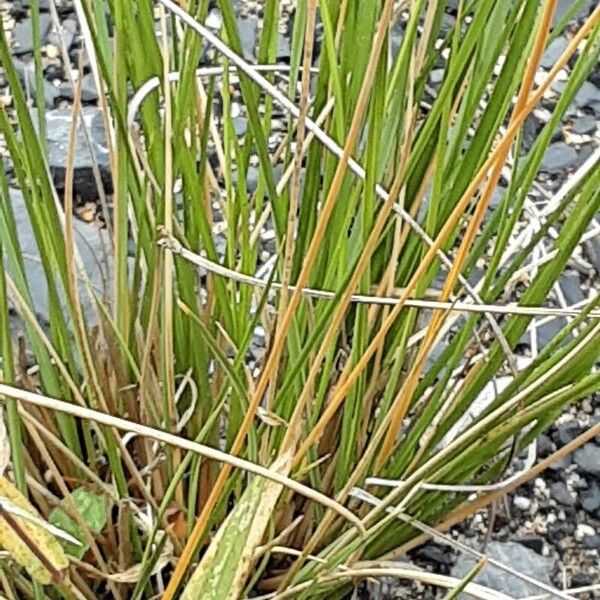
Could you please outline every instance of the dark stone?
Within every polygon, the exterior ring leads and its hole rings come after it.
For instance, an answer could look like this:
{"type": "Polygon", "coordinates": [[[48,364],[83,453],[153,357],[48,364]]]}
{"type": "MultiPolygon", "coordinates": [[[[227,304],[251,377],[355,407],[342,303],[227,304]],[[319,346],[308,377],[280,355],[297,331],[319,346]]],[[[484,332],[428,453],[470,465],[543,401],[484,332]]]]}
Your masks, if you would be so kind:
{"type": "MultiPolygon", "coordinates": [[[[492,558],[520,572],[525,572],[530,576],[544,583],[551,584],[551,579],[554,569],[554,560],[542,556],[521,544],[513,542],[500,542],[492,541],[486,547],[486,554],[492,558]]],[[[539,589],[529,583],[514,577],[508,577],[506,572],[488,564],[474,579],[474,582],[516,598],[520,598],[538,593],[539,589]]],[[[477,562],[475,558],[466,554],[460,554],[451,572],[452,576],[462,579],[471,571],[477,562]]],[[[471,597],[461,593],[459,599],[466,599],[471,597]]]]}
{"type": "Polygon", "coordinates": [[[583,541],[583,545],[585,548],[600,551],[600,533],[592,536],[587,536],[583,541]]]}
{"type": "Polygon", "coordinates": [[[561,505],[566,506],[575,506],[575,500],[569,491],[565,483],[561,481],[555,483],[551,484],[550,489],[550,494],[553,499],[561,505]]]}
{"type": "Polygon", "coordinates": [[[543,56],[540,65],[546,69],[551,69],[567,47],[568,45],[568,41],[564,36],[559,36],[549,44],[543,56]]]}
{"type": "Polygon", "coordinates": [[[600,89],[588,81],[585,81],[575,96],[575,103],[580,108],[590,107],[596,112],[600,111],[600,89]]]}
{"type": "MultiPolygon", "coordinates": [[[[99,109],[92,107],[84,107],[80,115],[74,152],[74,193],[83,201],[95,201],[98,197],[97,189],[92,167],[92,155],[96,159],[106,193],[112,193],[112,182],[110,168],[110,159],[105,137],[103,117],[99,109]],[[90,153],[81,121],[82,116],[88,128],[92,148],[90,153]]],[[[72,120],[72,115],[70,109],[46,111],[46,124],[49,167],[56,187],[59,192],[64,191],[64,179],[66,171],[67,150],[72,120]]]]}
{"type": "Polygon", "coordinates": [[[581,135],[594,133],[596,130],[598,122],[596,118],[587,114],[574,120],[572,124],[572,132],[581,135]]]}
{"type": "Polygon", "coordinates": [[[580,571],[576,571],[571,578],[571,585],[574,587],[583,587],[592,585],[597,583],[591,575],[587,573],[580,571]]]}
{"type": "MultiPolygon", "coordinates": [[[[32,22],[31,17],[16,24],[13,30],[13,54],[18,55],[26,54],[33,51],[33,37],[32,22]]],[[[40,16],[40,33],[41,45],[45,44],[52,27],[52,20],[49,14],[42,13],[40,16]]]]}
{"type": "Polygon", "coordinates": [[[600,447],[593,443],[588,443],[577,449],[574,454],[574,459],[579,471],[596,477],[600,477],[600,447]]]}
{"type": "Polygon", "coordinates": [[[542,537],[534,535],[528,535],[523,537],[515,538],[513,541],[518,543],[532,550],[538,554],[542,555],[544,546],[544,540],[542,537]]]}
{"type": "Polygon", "coordinates": [[[559,425],[553,433],[552,438],[559,447],[567,444],[576,438],[579,434],[583,432],[583,429],[577,421],[570,421],[559,425]]]}
{"type": "Polygon", "coordinates": [[[548,529],[548,534],[549,538],[552,542],[557,543],[564,539],[565,537],[573,535],[575,531],[575,523],[564,521],[566,522],[556,522],[549,524],[548,529]]]}
{"type": "Polygon", "coordinates": [[[537,441],[537,451],[540,458],[544,458],[550,455],[556,448],[549,436],[545,434],[541,434],[537,441]]]}
{"type": "Polygon", "coordinates": [[[535,115],[531,114],[526,119],[523,125],[522,136],[522,143],[524,151],[529,151],[532,147],[537,137],[543,126],[539,119],[535,115]]]}
{"type": "Polygon", "coordinates": [[[10,6],[9,14],[16,20],[20,20],[28,16],[28,12],[27,8],[22,5],[18,0],[13,0],[10,6]]]}
{"type": "Polygon", "coordinates": [[[551,173],[559,173],[570,167],[573,167],[577,162],[577,153],[573,147],[563,142],[559,142],[551,145],[547,150],[542,162],[540,170],[551,173]]]}
{"type": "Polygon", "coordinates": [[[428,544],[414,551],[415,558],[443,566],[451,566],[454,561],[453,552],[449,547],[437,545],[438,544],[428,544]]]}
{"type": "Polygon", "coordinates": [[[63,81],[65,76],[64,67],[60,64],[49,64],[44,71],[44,75],[47,80],[51,82],[55,80],[63,81]]]}
{"type": "Polygon", "coordinates": [[[589,514],[595,516],[600,516],[599,512],[600,508],[600,486],[593,480],[588,489],[581,492],[579,496],[581,507],[589,514]]]}

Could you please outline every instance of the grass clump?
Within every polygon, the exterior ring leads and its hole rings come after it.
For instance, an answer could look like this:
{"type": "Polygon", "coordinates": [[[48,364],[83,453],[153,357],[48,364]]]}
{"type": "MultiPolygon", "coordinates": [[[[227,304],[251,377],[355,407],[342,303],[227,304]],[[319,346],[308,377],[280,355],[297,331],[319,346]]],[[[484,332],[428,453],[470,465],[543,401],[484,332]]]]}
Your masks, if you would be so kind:
{"type": "MultiPolygon", "coordinates": [[[[86,551],[73,553],[63,581],[43,588],[11,561],[2,567],[4,594],[21,598],[243,598],[252,590],[279,598],[343,598],[356,578],[373,575],[387,557],[400,555],[424,539],[412,520],[446,529],[509,488],[481,488],[478,501],[469,500],[471,487],[500,481],[514,459],[568,406],[600,390],[598,301],[565,312],[548,306],[547,298],[600,208],[600,172],[590,160],[556,193],[531,240],[515,247],[536,175],[554,132],[598,58],[600,8],[589,15],[547,77],[536,77],[543,50],[567,21],[550,30],[556,2],[524,0],[461,1],[451,28],[444,25],[445,1],[367,2],[297,2],[288,64],[266,70],[277,58],[280,1],[265,0],[256,67],[245,64],[232,1],[218,0],[223,22],[216,51],[209,30],[197,27],[208,15],[208,0],[183,3],[121,0],[107,3],[75,2],[108,133],[113,193],[105,205],[110,275],[105,291],[94,288],[82,267],[73,228],[73,155],[68,156],[63,198],[59,198],[46,165],[43,136],[38,136],[3,35],[0,56],[14,96],[15,127],[4,110],[0,122],[38,246],[48,288],[49,324],[36,316],[17,235],[6,174],[1,177],[0,252],[9,269],[0,276],[2,378],[13,479],[47,519],[57,514],[86,551]],[[523,364],[514,351],[534,317],[569,317],[550,344],[523,364]],[[530,150],[523,151],[522,127],[566,64],[571,66],[560,97],[530,150]],[[9,310],[19,314],[36,367],[27,371],[10,334],[9,310]],[[473,419],[464,418],[499,376],[508,382],[473,419]],[[247,127],[240,140],[233,106],[241,107],[247,127]],[[91,522],[81,498],[101,508],[91,522]],[[431,72],[442,70],[442,82],[432,88],[431,72]],[[274,232],[265,256],[264,228],[274,232]],[[548,253],[536,264],[540,243],[548,253]],[[211,68],[196,69],[208,55],[211,68]],[[401,480],[389,489],[383,479],[401,480]]],[[[82,114],[76,83],[73,121],[82,114]]]]}

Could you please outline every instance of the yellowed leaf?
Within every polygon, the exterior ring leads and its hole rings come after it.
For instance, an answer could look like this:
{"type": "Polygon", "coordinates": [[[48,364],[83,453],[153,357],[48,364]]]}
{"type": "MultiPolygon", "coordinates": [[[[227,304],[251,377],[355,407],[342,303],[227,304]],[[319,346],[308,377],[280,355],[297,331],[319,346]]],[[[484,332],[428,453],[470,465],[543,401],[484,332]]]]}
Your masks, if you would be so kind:
{"type": "MultiPolygon", "coordinates": [[[[6,550],[14,561],[26,569],[32,578],[43,584],[48,584],[62,580],[63,572],[69,565],[69,561],[61,546],[55,537],[44,528],[28,519],[13,515],[3,509],[0,515],[0,546],[6,550]]],[[[37,519],[41,518],[38,512],[18,489],[6,477],[0,477],[0,496],[4,496],[17,506],[30,514],[37,519]]]]}
{"type": "MultiPolygon", "coordinates": [[[[216,534],[181,596],[181,600],[238,600],[252,572],[257,555],[256,550],[260,546],[283,486],[279,484],[263,478],[255,477],[246,489],[240,500],[216,534]]],[[[279,458],[271,468],[281,473],[288,474],[293,456],[290,454],[279,458]]]]}

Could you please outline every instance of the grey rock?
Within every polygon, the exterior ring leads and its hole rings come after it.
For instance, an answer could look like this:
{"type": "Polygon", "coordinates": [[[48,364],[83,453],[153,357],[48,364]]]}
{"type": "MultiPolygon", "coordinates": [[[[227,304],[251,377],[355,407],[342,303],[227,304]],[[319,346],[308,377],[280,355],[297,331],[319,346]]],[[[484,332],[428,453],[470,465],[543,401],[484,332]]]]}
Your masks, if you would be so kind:
{"type": "Polygon", "coordinates": [[[561,472],[565,470],[570,467],[572,463],[572,458],[570,454],[558,460],[553,462],[548,468],[553,471],[557,472],[561,472]]]}
{"type": "MultiPolygon", "coordinates": [[[[16,24],[13,30],[13,54],[18,55],[26,54],[33,51],[33,26],[31,18],[29,18],[16,24]]],[[[44,13],[40,13],[40,33],[41,45],[45,44],[52,26],[51,15],[44,13]]]]}
{"type": "Polygon", "coordinates": [[[578,274],[566,274],[559,279],[559,284],[566,301],[570,306],[586,299],[583,293],[581,283],[578,274]]]}
{"type": "MultiPolygon", "coordinates": [[[[555,565],[554,560],[541,556],[532,550],[520,544],[513,542],[502,542],[492,541],[486,546],[485,553],[492,558],[516,570],[547,584],[551,584],[551,578],[555,565]]],[[[488,564],[477,576],[474,580],[475,582],[515,598],[522,598],[540,593],[538,588],[488,564]]],[[[461,554],[451,571],[452,576],[462,579],[470,572],[477,562],[472,556],[461,554]]],[[[461,593],[460,600],[466,600],[471,597],[461,593]]]]}
{"type": "Polygon", "coordinates": [[[64,41],[67,51],[71,48],[78,30],[78,25],[76,19],[66,19],[61,23],[62,29],[62,35],[55,31],[51,32],[48,37],[48,42],[60,48],[62,47],[62,41],[64,41]]]}
{"type": "Polygon", "coordinates": [[[447,14],[443,14],[440,29],[440,36],[445,37],[449,35],[454,29],[456,25],[456,18],[447,14]]]}
{"type": "MultiPolygon", "coordinates": [[[[553,25],[557,25],[562,19],[566,14],[569,9],[575,4],[576,0],[559,0],[553,20],[553,25]]],[[[575,18],[579,18],[588,14],[590,7],[594,6],[594,5],[597,0],[586,0],[580,8],[578,12],[576,13],[575,18]]]]}
{"type": "Polygon", "coordinates": [[[239,19],[237,23],[244,58],[247,60],[252,60],[255,56],[255,51],[257,39],[258,21],[252,18],[248,18],[246,19],[239,19]]]}
{"type": "MultiPolygon", "coordinates": [[[[20,60],[15,58],[13,64],[25,91],[26,96],[32,99],[35,105],[36,99],[36,77],[33,63],[26,64],[20,60]]],[[[50,82],[44,79],[43,83],[44,89],[44,103],[46,108],[53,108],[56,100],[60,94],[59,89],[50,82]]]]}
{"type": "MultiPolygon", "coordinates": [[[[50,2],[53,0],[39,0],[39,6],[41,11],[48,11],[50,8],[50,2]]],[[[21,5],[25,8],[31,8],[31,0],[21,0],[21,5]]],[[[59,1],[61,2],[57,2],[57,4],[64,4],[64,0],[59,1]]]]}
{"type": "Polygon", "coordinates": [[[595,112],[600,111],[600,89],[592,83],[588,81],[585,81],[575,96],[575,104],[580,108],[591,107],[595,112]]]}
{"type": "Polygon", "coordinates": [[[65,77],[65,71],[61,63],[52,63],[47,65],[44,71],[44,75],[45,79],[51,82],[56,81],[62,82],[65,77]]]}
{"type": "Polygon", "coordinates": [[[93,73],[88,73],[82,78],[81,87],[81,97],[84,102],[92,102],[98,100],[98,93],[93,73]]]}
{"type": "Polygon", "coordinates": [[[276,60],[285,61],[289,61],[291,56],[291,50],[290,41],[288,37],[280,34],[278,41],[277,52],[276,60]]]}
{"type": "Polygon", "coordinates": [[[523,131],[522,133],[524,150],[527,151],[532,147],[535,142],[537,138],[538,134],[542,128],[542,124],[538,118],[535,115],[531,114],[526,119],[523,125],[523,131]]]}
{"type": "MultiPolygon", "coordinates": [[[[95,201],[98,197],[97,187],[93,174],[93,157],[95,157],[101,176],[105,191],[111,194],[112,186],[109,152],[106,146],[106,139],[102,114],[99,108],[91,107],[84,107],[80,115],[77,131],[75,147],[73,152],[74,162],[74,192],[83,201],[95,201]],[[86,142],[82,118],[88,130],[91,144],[91,151],[86,142]]],[[[46,111],[46,129],[48,152],[48,162],[53,179],[58,191],[64,190],[64,180],[66,171],[67,151],[72,120],[72,115],[69,109],[46,111]]]]}
{"type": "Polygon", "coordinates": [[[600,551],[600,533],[595,535],[586,537],[583,541],[583,545],[585,548],[600,551]]]}
{"type": "Polygon", "coordinates": [[[553,499],[561,505],[566,506],[575,506],[575,500],[569,491],[565,483],[561,481],[553,483],[550,487],[550,494],[553,499]]]}
{"type": "Polygon", "coordinates": [[[581,506],[588,514],[597,516],[599,514],[600,506],[600,487],[594,480],[589,488],[580,493],[580,500],[581,506]]]}
{"type": "Polygon", "coordinates": [[[598,124],[598,120],[590,115],[585,115],[574,120],[572,124],[572,131],[577,134],[581,135],[588,134],[595,132],[598,124]]]}
{"type": "Polygon", "coordinates": [[[404,23],[401,21],[397,21],[392,28],[390,34],[390,52],[393,58],[396,58],[398,55],[403,41],[405,30],[404,23]]]}
{"type": "Polygon", "coordinates": [[[246,177],[247,193],[254,193],[258,185],[258,181],[260,176],[260,168],[253,166],[249,166],[246,173],[246,177]]]}
{"type": "Polygon", "coordinates": [[[568,444],[584,431],[585,428],[576,420],[572,420],[562,424],[557,427],[556,432],[552,434],[552,438],[556,443],[560,447],[568,444]]]}
{"type": "Polygon", "coordinates": [[[596,477],[600,477],[600,447],[593,443],[588,443],[575,451],[574,456],[574,460],[579,470],[585,474],[588,474],[596,477]]]}
{"type": "Polygon", "coordinates": [[[237,117],[233,119],[233,124],[235,129],[236,135],[240,137],[244,136],[248,128],[248,120],[244,117],[237,117]]]}
{"type": "MultiPolygon", "coordinates": [[[[48,293],[44,271],[40,259],[38,247],[22,193],[18,190],[10,188],[9,196],[14,216],[21,254],[24,258],[25,273],[27,280],[34,310],[43,323],[49,323],[48,293]]],[[[93,286],[101,297],[109,297],[109,292],[107,288],[111,280],[110,272],[111,268],[110,258],[106,257],[110,250],[110,243],[106,231],[98,229],[90,224],[74,219],[74,239],[85,270],[93,286]]],[[[83,284],[80,284],[82,308],[86,317],[92,319],[95,315],[95,311],[83,284]]],[[[12,270],[7,258],[6,265],[10,273],[12,270]]],[[[66,298],[62,297],[61,304],[66,307],[66,298]]]]}
{"type": "Polygon", "coordinates": [[[559,36],[549,44],[543,56],[540,65],[546,69],[551,69],[562,54],[568,45],[568,41],[564,36],[559,36]]]}
{"type": "MultiPolygon", "coordinates": [[[[98,100],[98,94],[93,73],[89,73],[84,75],[81,82],[81,100],[84,102],[94,102],[98,100]]],[[[61,97],[71,100],[74,98],[74,92],[73,88],[69,82],[65,82],[59,86],[61,97]]]]}
{"type": "Polygon", "coordinates": [[[594,268],[597,274],[600,275],[600,240],[596,237],[589,240],[583,243],[583,248],[586,256],[590,261],[594,268]]]}
{"type": "Polygon", "coordinates": [[[541,169],[543,171],[551,173],[558,173],[567,168],[574,166],[577,162],[577,153],[573,147],[563,142],[558,142],[551,145],[546,152],[542,162],[541,169]]]}
{"type": "Polygon", "coordinates": [[[595,147],[591,144],[582,144],[577,154],[577,158],[575,166],[578,167],[584,164],[589,157],[593,154],[595,147]]]}
{"type": "Polygon", "coordinates": [[[551,86],[551,90],[555,92],[555,93],[559,95],[563,94],[564,91],[566,87],[566,81],[562,80],[556,80],[552,82],[551,86]]]}
{"type": "MultiPolygon", "coordinates": [[[[567,322],[564,318],[557,318],[542,324],[537,329],[537,344],[539,349],[542,349],[549,344],[558,333],[565,327],[567,322]]],[[[529,332],[526,332],[520,342],[531,347],[531,340],[529,332]]]]}
{"type": "Polygon", "coordinates": [[[20,20],[27,17],[28,12],[26,8],[24,8],[18,0],[17,1],[13,0],[10,4],[9,12],[10,16],[16,20],[20,20]]]}
{"type": "Polygon", "coordinates": [[[446,69],[433,69],[430,73],[430,80],[433,85],[438,85],[443,81],[445,70],[446,69]]]}

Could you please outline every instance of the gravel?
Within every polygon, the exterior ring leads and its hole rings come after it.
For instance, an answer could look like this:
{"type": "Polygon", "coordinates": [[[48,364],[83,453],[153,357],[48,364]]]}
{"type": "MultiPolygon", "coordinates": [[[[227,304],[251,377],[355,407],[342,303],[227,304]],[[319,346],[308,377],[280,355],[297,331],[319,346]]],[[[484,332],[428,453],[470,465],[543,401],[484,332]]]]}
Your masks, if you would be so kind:
{"type": "MultiPolygon", "coordinates": [[[[555,565],[555,560],[541,556],[529,548],[514,542],[499,542],[493,541],[486,548],[486,554],[490,557],[519,572],[525,573],[529,576],[545,584],[551,584],[551,578],[555,565]]],[[[539,593],[540,589],[533,585],[507,573],[496,567],[489,565],[475,577],[474,582],[516,598],[522,598],[539,593]]],[[[452,576],[462,579],[472,570],[477,561],[471,555],[461,554],[451,571],[452,576]]],[[[460,599],[467,600],[471,597],[466,594],[461,594],[460,599]]]]}

